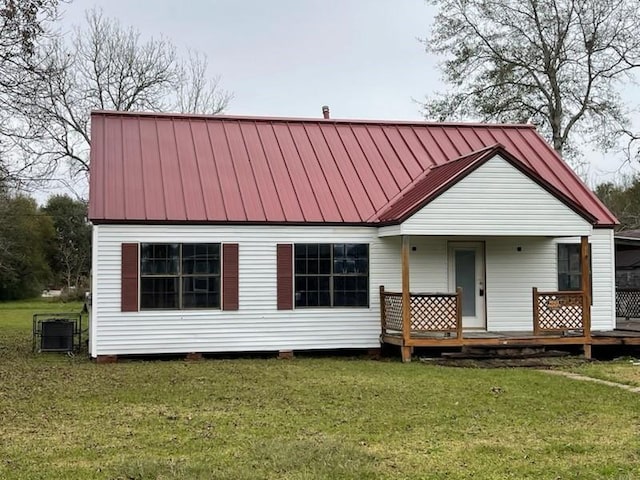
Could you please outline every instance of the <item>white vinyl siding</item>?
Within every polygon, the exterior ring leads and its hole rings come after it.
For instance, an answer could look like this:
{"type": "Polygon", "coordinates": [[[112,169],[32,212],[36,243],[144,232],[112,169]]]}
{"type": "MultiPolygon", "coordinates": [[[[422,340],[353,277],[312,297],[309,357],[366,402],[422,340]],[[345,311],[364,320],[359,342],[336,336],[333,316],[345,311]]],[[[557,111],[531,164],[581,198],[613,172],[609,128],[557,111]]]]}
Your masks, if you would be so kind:
{"type": "Polygon", "coordinates": [[[556,247],[553,240],[545,237],[504,237],[491,239],[486,242],[486,285],[488,329],[498,331],[533,331],[533,309],[532,288],[536,287],[542,291],[555,291],[557,282],[556,247]]]}
{"type": "MultiPolygon", "coordinates": [[[[91,355],[164,353],[254,351],[273,351],[283,349],[377,348],[380,331],[378,287],[383,284],[388,291],[401,291],[401,243],[399,237],[378,238],[377,228],[355,227],[196,226],[175,226],[97,225],[94,229],[91,338],[90,347],[91,355]],[[186,238],[191,242],[239,243],[239,311],[211,310],[120,312],[121,243],[140,242],[183,242],[186,238]],[[276,246],[280,243],[300,243],[304,242],[351,243],[368,243],[370,247],[369,265],[370,307],[306,308],[287,311],[276,309],[276,246]]],[[[547,290],[557,290],[557,242],[579,242],[579,237],[555,239],[549,237],[511,236],[411,236],[410,279],[412,292],[448,292],[448,241],[482,241],[486,245],[486,285],[487,329],[495,331],[532,331],[532,287],[547,290]]],[[[593,289],[592,328],[596,330],[610,330],[615,326],[614,300],[613,234],[612,229],[595,229],[589,240],[592,245],[593,289]]]]}
{"type": "Polygon", "coordinates": [[[285,349],[371,348],[379,346],[380,323],[378,285],[395,283],[386,270],[399,266],[399,242],[379,239],[375,228],[335,227],[211,226],[171,226],[99,225],[94,227],[94,267],[91,355],[239,351],[263,351],[285,349]],[[228,242],[239,244],[239,311],[199,310],[120,312],[121,281],[121,243],[178,243],[186,240],[193,243],[228,242]],[[281,243],[366,243],[370,245],[370,307],[308,308],[285,311],[276,309],[276,244],[281,243]]]}
{"type": "Polygon", "coordinates": [[[448,246],[450,242],[483,242],[485,246],[485,297],[487,317],[487,330],[500,331],[532,331],[532,288],[535,286],[542,290],[555,290],[556,279],[555,246],[553,240],[545,237],[433,237],[411,236],[410,241],[411,248],[410,259],[410,273],[411,291],[416,292],[449,292],[448,246]]]}
{"type": "MultiPolygon", "coordinates": [[[[487,315],[487,331],[514,331],[531,332],[533,315],[532,288],[536,287],[543,291],[557,291],[557,243],[562,242],[578,243],[580,238],[553,239],[546,237],[466,237],[462,236],[442,237],[411,236],[410,241],[410,284],[412,292],[448,292],[448,242],[481,241],[485,243],[486,273],[485,292],[487,315]]],[[[589,240],[592,245],[593,293],[592,330],[609,330],[615,328],[614,304],[613,231],[609,229],[595,229],[589,240]]],[[[396,271],[391,275],[400,276],[400,262],[395,264],[396,271]]],[[[384,286],[389,290],[399,291],[400,285],[396,283],[395,288],[384,286]]],[[[398,242],[396,255],[400,257],[400,247],[398,242]]]]}
{"type": "Polygon", "coordinates": [[[380,236],[403,234],[416,235],[499,235],[522,236],[561,236],[590,235],[592,230],[591,224],[550,193],[499,156],[496,156],[482,165],[402,223],[399,227],[382,227],[379,232],[380,236]]]}

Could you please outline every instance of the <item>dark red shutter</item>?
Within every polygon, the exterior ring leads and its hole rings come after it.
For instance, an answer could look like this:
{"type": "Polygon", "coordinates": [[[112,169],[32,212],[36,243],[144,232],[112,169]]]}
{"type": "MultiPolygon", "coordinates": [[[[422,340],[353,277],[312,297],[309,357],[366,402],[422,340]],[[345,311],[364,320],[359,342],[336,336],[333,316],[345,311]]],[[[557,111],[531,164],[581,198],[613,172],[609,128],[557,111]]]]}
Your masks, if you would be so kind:
{"type": "Polygon", "coordinates": [[[121,312],[133,312],[138,311],[138,282],[139,278],[138,269],[139,264],[138,257],[138,244],[134,243],[122,243],[121,248],[121,312]]]}
{"type": "Polygon", "coordinates": [[[277,309],[282,310],[288,310],[293,309],[293,248],[291,244],[277,244],[277,309]]]}
{"type": "Polygon", "coordinates": [[[238,244],[223,244],[222,265],[223,284],[222,301],[222,310],[238,310],[239,306],[239,291],[238,256],[239,248],[238,244]]]}

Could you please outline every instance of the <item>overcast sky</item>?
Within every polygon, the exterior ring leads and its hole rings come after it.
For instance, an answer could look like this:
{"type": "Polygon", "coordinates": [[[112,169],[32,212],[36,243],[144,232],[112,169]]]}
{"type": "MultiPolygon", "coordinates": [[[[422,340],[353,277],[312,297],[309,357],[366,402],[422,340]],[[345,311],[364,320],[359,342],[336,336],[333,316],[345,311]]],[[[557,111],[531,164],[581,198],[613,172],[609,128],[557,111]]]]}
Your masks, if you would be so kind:
{"type": "MultiPolygon", "coordinates": [[[[62,28],[69,31],[73,24],[83,24],[85,10],[95,7],[102,8],[106,16],[118,18],[123,25],[136,27],[146,37],[165,35],[181,48],[193,48],[208,54],[211,75],[219,74],[224,88],[234,93],[234,98],[226,113],[244,115],[321,117],[321,105],[329,105],[333,118],[422,119],[417,101],[442,88],[436,66],[438,59],[427,54],[418,39],[427,35],[435,10],[423,0],[195,0],[187,1],[165,0],[76,0],[63,8],[62,28]]],[[[592,184],[610,177],[620,164],[609,155],[592,152],[587,154],[593,165],[588,178],[592,184]]]]}
{"type": "Polygon", "coordinates": [[[82,23],[85,9],[95,6],[101,7],[107,16],[119,18],[122,23],[134,25],[146,36],[165,35],[180,47],[202,50],[209,56],[211,74],[221,74],[223,86],[234,93],[235,97],[226,113],[277,116],[321,116],[321,105],[329,104],[333,116],[343,118],[420,119],[419,107],[411,98],[420,99],[437,84],[435,61],[426,54],[418,38],[425,37],[434,10],[422,0],[247,0],[139,1],[133,0],[76,0],[65,8],[64,24],[82,23]]]}

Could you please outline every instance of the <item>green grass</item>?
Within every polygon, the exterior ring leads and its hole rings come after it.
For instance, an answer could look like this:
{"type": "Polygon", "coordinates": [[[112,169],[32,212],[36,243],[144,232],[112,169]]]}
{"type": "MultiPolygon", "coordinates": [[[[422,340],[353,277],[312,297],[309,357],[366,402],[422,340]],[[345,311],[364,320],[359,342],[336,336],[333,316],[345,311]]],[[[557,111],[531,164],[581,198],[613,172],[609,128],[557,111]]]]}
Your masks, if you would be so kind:
{"type": "Polygon", "coordinates": [[[300,358],[288,362],[271,359],[214,359],[191,363],[181,361],[129,361],[99,366],[81,357],[30,353],[31,310],[68,307],[41,303],[0,304],[0,439],[0,479],[342,479],[414,478],[419,479],[640,479],[640,396],[625,391],[524,369],[469,369],[350,358],[300,358]]]}
{"type": "Polygon", "coordinates": [[[588,363],[568,369],[575,373],[591,377],[619,383],[640,387],[640,360],[624,359],[607,362],[598,362],[588,363]]]}

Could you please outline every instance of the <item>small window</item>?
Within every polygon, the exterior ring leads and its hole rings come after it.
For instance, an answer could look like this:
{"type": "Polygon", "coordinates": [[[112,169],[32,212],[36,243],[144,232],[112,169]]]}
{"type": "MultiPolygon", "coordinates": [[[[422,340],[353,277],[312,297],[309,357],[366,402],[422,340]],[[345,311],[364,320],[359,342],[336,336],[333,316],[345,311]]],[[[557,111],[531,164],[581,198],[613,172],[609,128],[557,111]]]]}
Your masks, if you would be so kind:
{"type": "Polygon", "coordinates": [[[368,273],[369,261],[368,244],[295,244],[295,307],[341,307],[346,306],[367,307],[369,303],[369,280],[368,273]]]}
{"type": "MultiPolygon", "coordinates": [[[[581,290],[581,265],[580,244],[558,244],[558,291],[577,291],[581,290]]],[[[589,245],[589,254],[591,262],[591,245],[589,245]]]]}
{"type": "Polygon", "coordinates": [[[140,303],[141,309],[179,309],[220,308],[220,244],[141,244],[140,262],[141,282],[140,303]]]}

